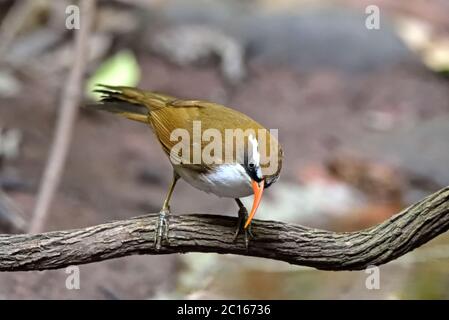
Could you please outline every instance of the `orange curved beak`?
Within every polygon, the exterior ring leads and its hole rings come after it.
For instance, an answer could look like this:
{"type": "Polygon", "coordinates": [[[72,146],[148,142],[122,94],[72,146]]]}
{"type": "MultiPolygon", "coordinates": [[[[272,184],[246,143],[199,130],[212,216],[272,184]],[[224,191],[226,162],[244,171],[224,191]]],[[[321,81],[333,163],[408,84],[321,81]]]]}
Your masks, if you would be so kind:
{"type": "Polygon", "coordinates": [[[252,182],[252,186],[254,194],[254,198],[252,208],[248,218],[244,226],[245,229],[249,226],[258,208],[261,201],[264,188],[264,180],[261,181],[260,184],[253,180],[252,182]]]}

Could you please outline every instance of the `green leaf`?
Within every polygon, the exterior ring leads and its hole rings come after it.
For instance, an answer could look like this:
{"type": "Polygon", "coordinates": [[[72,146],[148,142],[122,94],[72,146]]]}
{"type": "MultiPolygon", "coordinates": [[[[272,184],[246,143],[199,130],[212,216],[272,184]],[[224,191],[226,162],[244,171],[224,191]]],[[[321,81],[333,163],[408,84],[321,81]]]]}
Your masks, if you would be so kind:
{"type": "Polygon", "coordinates": [[[134,54],[128,50],[124,50],[117,53],[102,63],[99,67],[89,79],[87,82],[86,91],[87,96],[95,100],[99,100],[100,94],[93,92],[97,84],[132,86],[136,86],[140,78],[141,72],[134,54]]]}

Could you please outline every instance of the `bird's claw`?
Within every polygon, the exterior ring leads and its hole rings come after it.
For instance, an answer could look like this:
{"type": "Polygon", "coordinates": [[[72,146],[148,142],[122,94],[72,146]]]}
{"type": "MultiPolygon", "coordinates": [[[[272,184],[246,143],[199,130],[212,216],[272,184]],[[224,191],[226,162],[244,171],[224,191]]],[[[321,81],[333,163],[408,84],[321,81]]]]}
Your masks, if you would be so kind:
{"type": "Polygon", "coordinates": [[[157,224],[155,229],[154,236],[154,245],[157,251],[161,249],[163,238],[169,244],[168,236],[169,228],[169,216],[170,212],[169,209],[168,209],[163,208],[160,212],[157,224]]]}
{"type": "Polygon", "coordinates": [[[249,240],[255,238],[251,230],[251,225],[248,226],[248,228],[244,228],[245,221],[246,221],[248,217],[248,213],[246,209],[247,208],[240,208],[239,210],[239,214],[237,226],[235,233],[234,232],[233,242],[236,242],[239,234],[242,232],[244,236],[245,246],[247,250],[249,245],[249,240]]]}

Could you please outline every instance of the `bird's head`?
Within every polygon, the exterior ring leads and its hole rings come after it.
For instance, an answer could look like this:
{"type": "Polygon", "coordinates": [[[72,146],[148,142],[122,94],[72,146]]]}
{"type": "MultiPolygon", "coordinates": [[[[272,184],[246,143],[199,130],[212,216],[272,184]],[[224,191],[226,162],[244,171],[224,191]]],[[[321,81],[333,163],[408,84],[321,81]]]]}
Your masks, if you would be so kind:
{"type": "Polygon", "coordinates": [[[274,153],[271,147],[269,155],[277,154],[277,157],[271,159],[264,165],[261,164],[261,157],[258,140],[254,136],[250,135],[248,137],[247,149],[245,150],[243,167],[250,178],[254,196],[253,204],[250,213],[246,222],[244,228],[248,228],[258,208],[262,198],[263,191],[275,182],[276,182],[279,177],[280,171],[282,164],[282,150],[272,136],[268,144],[275,142],[276,143],[275,148],[277,149],[274,153]],[[271,165],[275,166],[274,173],[271,173],[268,169],[271,165]],[[263,174],[265,170],[267,174],[263,174]]]}

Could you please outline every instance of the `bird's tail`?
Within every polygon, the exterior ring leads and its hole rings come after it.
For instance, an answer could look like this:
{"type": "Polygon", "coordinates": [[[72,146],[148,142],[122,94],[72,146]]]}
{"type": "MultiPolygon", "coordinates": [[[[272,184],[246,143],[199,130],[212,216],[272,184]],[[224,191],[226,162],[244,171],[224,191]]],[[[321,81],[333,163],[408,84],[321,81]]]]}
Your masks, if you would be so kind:
{"type": "Polygon", "coordinates": [[[93,91],[103,94],[102,95],[99,102],[86,105],[86,108],[90,109],[103,110],[121,115],[129,119],[141,122],[147,123],[151,112],[165,107],[172,101],[177,100],[174,98],[166,95],[144,91],[132,87],[118,86],[98,85],[100,88],[93,91]]]}

